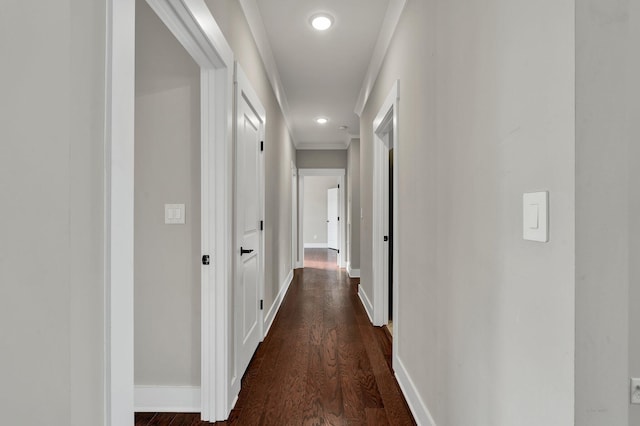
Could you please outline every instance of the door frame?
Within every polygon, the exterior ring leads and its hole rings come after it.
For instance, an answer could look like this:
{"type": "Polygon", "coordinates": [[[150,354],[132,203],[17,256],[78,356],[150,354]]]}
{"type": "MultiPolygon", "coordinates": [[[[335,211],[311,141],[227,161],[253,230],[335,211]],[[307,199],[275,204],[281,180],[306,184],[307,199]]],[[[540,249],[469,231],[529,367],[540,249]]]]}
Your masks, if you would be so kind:
{"type": "MultiPolygon", "coordinates": [[[[265,133],[266,121],[266,111],[249,80],[239,64],[235,61],[234,86],[235,105],[233,122],[234,132],[233,163],[234,167],[233,182],[234,194],[237,194],[235,174],[237,163],[238,108],[240,96],[244,96],[260,120],[260,138],[264,147],[258,150],[258,161],[259,165],[258,176],[260,181],[258,199],[261,220],[263,221],[263,229],[259,231],[258,276],[259,298],[264,301],[265,287],[265,234],[266,230],[265,211],[265,162],[264,153],[266,149],[265,133]]],[[[237,396],[240,390],[242,377],[245,371],[237,371],[239,352],[237,348],[236,331],[234,326],[233,335],[234,358],[231,370],[233,375],[230,380],[231,394],[237,396]]],[[[233,250],[234,256],[232,260],[234,270],[233,283],[237,285],[240,244],[238,242],[239,234],[237,228],[237,219],[234,224],[233,250]]],[[[264,317],[264,310],[256,307],[257,313],[259,342],[263,341],[265,336],[264,317]]],[[[236,207],[237,200],[234,195],[233,200],[234,219],[241,214],[236,207]]],[[[235,299],[232,292],[233,307],[235,312],[235,299]]]]}
{"type": "MultiPolygon", "coordinates": [[[[232,274],[229,256],[232,246],[232,217],[231,186],[233,177],[231,168],[232,154],[233,74],[234,54],[203,0],[147,0],[147,2],[201,68],[201,143],[202,253],[211,255],[211,265],[202,269],[201,345],[202,349],[201,380],[201,418],[207,421],[226,420],[236,398],[230,392],[229,372],[230,344],[230,279],[232,274]]],[[[128,0],[109,0],[107,8],[105,154],[105,285],[104,424],[108,426],[134,425],[134,275],[133,270],[134,210],[135,58],[135,2],[128,0]]]]}
{"type": "MultiPolygon", "coordinates": [[[[382,326],[388,323],[389,288],[388,283],[388,269],[384,266],[388,264],[388,246],[383,240],[388,219],[388,185],[389,151],[393,147],[396,164],[399,157],[399,80],[396,80],[373,122],[373,151],[374,155],[373,170],[373,218],[372,237],[373,295],[374,299],[373,308],[373,323],[377,326],[382,326]],[[388,133],[391,128],[393,141],[392,146],[388,146],[388,133]]],[[[399,321],[397,320],[399,293],[399,275],[398,260],[400,256],[400,240],[398,230],[399,209],[398,176],[398,168],[394,164],[393,173],[393,215],[394,219],[393,228],[393,257],[392,261],[393,269],[392,285],[393,297],[393,312],[396,313],[393,326],[393,334],[394,343],[392,347],[394,365],[398,352],[399,321]]]]}
{"type": "Polygon", "coordinates": [[[292,185],[291,190],[292,200],[291,223],[292,227],[291,234],[291,268],[294,269],[301,267],[300,263],[298,245],[298,170],[294,161],[292,159],[291,164],[291,171],[292,185]]]}
{"type": "Polygon", "coordinates": [[[298,254],[300,267],[304,268],[304,197],[304,180],[306,176],[323,176],[332,177],[334,176],[339,178],[339,213],[340,217],[339,234],[339,242],[338,265],[341,269],[345,267],[346,253],[346,204],[345,196],[346,192],[345,183],[346,169],[342,168],[330,169],[322,169],[298,168],[298,175],[299,200],[298,213],[298,219],[300,226],[300,231],[298,234],[298,254]]]}

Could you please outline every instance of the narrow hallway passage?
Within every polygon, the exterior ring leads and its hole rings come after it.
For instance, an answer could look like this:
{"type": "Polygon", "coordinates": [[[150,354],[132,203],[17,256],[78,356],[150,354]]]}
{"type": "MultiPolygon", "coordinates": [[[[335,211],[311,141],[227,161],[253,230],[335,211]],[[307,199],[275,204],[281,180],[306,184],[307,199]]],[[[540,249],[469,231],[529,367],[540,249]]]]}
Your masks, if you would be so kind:
{"type": "MultiPolygon", "coordinates": [[[[357,296],[358,279],[349,279],[345,271],[336,267],[335,252],[324,249],[306,250],[305,269],[296,271],[296,276],[268,335],[258,348],[244,377],[238,401],[228,421],[216,424],[251,425],[410,425],[415,423],[390,369],[390,343],[383,330],[372,326],[357,296]]],[[[160,425],[200,425],[197,415],[139,414],[135,426],[160,425]]]]}

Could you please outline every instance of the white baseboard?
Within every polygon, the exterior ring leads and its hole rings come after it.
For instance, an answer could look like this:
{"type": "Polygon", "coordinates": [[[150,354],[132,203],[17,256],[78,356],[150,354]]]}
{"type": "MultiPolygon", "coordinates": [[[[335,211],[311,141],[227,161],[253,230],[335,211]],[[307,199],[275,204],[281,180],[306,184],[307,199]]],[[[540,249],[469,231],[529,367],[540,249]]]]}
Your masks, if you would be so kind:
{"type": "Polygon", "coordinates": [[[328,244],[326,243],[304,243],[304,248],[328,248],[328,244]]]}
{"type": "Polygon", "coordinates": [[[191,413],[196,412],[201,412],[201,388],[196,386],[135,386],[134,397],[135,412],[187,412],[191,413]]]}
{"type": "Polygon", "coordinates": [[[295,269],[300,269],[304,267],[302,261],[298,261],[300,262],[296,262],[295,269]]]}
{"type": "Polygon", "coordinates": [[[365,310],[371,322],[373,323],[373,307],[371,303],[362,286],[363,285],[359,285],[358,288],[358,295],[365,310]]]}
{"type": "Polygon", "coordinates": [[[404,365],[398,357],[394,357],[393,363],[395,376],[417,424],[423,426],[437,426],[426,405],[420,396],[404,365]]]}
{"type": "Polygon", "coordinates": [[[279,292],[274,302],[268,311],[265,317],[264,322],[264,336],[266,336],[272,324],[279,309],[289,287],[293,279],[294,275],[294,271],[292,269],[287,276],[282,284],[279,292]]]}
{"type": "Polygon", "coordinates": [[[350,278],[360,278],[360,269],[353,269],[350,262],[348,262],[347,265],[347,272],[350,278]]]}

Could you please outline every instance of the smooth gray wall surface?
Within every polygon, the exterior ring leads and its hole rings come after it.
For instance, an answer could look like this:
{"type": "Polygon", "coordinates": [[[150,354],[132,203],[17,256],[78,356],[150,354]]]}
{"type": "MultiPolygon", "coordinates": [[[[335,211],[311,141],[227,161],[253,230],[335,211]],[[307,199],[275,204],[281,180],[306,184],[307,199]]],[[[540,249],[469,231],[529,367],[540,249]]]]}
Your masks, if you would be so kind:
{"type": "Polygon", "coordinates": [[[637,101],[640,97],[638,42],[640,38],[640,3],[623,1],[592,0],[576,2],[576,133],[576,379],[576,424],[581,426],[624,425],[634,426],[640,424],[640,407],[629,405],[630,388],[629,377],[640,377],[640,315],[636,309],[640,299],[640,244],[640,227],[635,219],[640,216],[639,166],[640,108],[637,101]]]}
{"type": "Polygon", "coordinates": [[[135,159],[135,238],[134,242],[135,296],[135,385],[183,385],[200,386],[200,308],[201,304],[200,257],[201,247],[200,204],[200,68],[144,0],[136,2],[136,86],[135,159]],[[164,225],[164,203],[170,204],[185,203],[186,225],[164,225]]]}
{"type": "Polygon", "coordinates": [[[279,105],[267,76],[265,69],[245,17],[237,0],[205,0],[219,26],[222,30],[235,55],[235,59],[239,62],[266,110],[265,163],[266,174],[265,239],[265,263],[266,271],[265,294],[265,312],[268,312],[292,268],[291,242],[292,204],[291,161],[295,161],[295,149],[279,105]]]}
{"type": "Polygon", "coordinates": [[[330,176],[306,176],[304,179],[304,195],[303,238],[304,244],[327,244],[327,208],[327,189],[338,187],[338,178],[330,176]]]}
{"type": "Polygon", "coordinates": [[[373,120],[395,81],[400,79],[399,146],[395,156],[398,173],[398,226],[399,278],[397,326],[399,358],[438,425],[457,426],[574,425],[574,141],[574,9],[572,0],[530,2],[525,0],[476,2],[471,0],[408,0],[376,83],[361,118],[361,200],[364,211],[361,233],[361,284],[371,300],[373,295],[371,271],[373,120]],[[550,190],[551,238],[547,244],[522,240],[522,193],[550,190]]]}
{"type": "Polygon", "coordinates": [[[347,168],[347,150],[297,150],[296,152],[297,164],[298,168],[308,168],[312,169],[325,168],[347,168]]]}
{"type": "Polygon", "coordinates": [[[347,202],[348,232],[347,241],[348,247],[347,251],[348,261],[352,269],[360,269],[360,139],[353,139],[350,144],[347,153],[348,160],[347,175],[349,184],[347,186],[347,202]]]}
{"type": "Polygon", "coordinates": [[[3,207],[0,214],[0,405],[2,424],[27,426],[46,425],[58,426],[102,424],[104,393],[104,177],[105,33],[106,11],[104,2],[94,0],[43,2],[3,1],[0,17],[0,56],[2,60],[0,87],[0,193],[3,207]]]}

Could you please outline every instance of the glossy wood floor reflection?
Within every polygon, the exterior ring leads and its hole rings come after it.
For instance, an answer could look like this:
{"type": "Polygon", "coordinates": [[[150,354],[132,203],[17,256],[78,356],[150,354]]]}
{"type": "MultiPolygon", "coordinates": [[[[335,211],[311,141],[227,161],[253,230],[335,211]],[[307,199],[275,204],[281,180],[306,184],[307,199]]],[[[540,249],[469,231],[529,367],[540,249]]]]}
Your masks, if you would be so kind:
{"type": "MultiPolygon", "coordinates": [[[[357,280],[349,279],[344,270],[337,269],[335,252],[324,249],[305,249],[305,270],[298,270],[269,334],[258,348],[243,379],[239,399],[228,421],[215,424],[251,425],[415,425],[413,419],[390,368],[391,343],[385,330],[371,325],[357,295],[357,280]]],[[[166,414],[136,414],[136,426],[160,425],[175,426],[206,424],[200,422],[197,414],[166,414]]]]}

